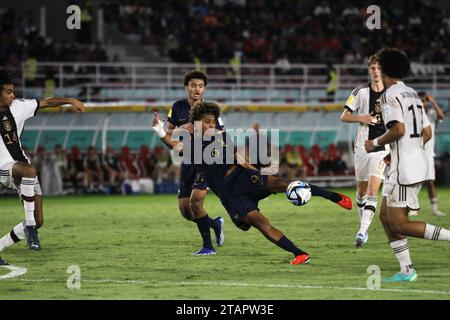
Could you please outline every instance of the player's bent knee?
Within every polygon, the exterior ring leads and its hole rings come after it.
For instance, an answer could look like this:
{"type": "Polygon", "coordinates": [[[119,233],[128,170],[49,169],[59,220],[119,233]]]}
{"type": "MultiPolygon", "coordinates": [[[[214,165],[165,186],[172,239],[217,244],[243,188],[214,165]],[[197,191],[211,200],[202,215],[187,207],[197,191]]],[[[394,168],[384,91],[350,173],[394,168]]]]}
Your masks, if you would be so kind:
{"type": "Polygon", "coordinates": [[[23,176],[26,177],[32,178],[36,177],[36,168],[32,165],[31,165],[28,164],[23,167],[23,176]]]}
{"type": "Polygon", "coordinates": [[[199,200],[191,200],[190,203],[190,207],[194,215],[196,215],[196,216],[202,213],[203,211],[203,201],[199,200]]]}
{"type": "Polygon", "coordinates": [[[405,233],[405,225],[402,223],[391,223],[390,226],[390,230],[394,233],[401,234],[399,235],[404,235],[405,233]]]}
{"type": "Polygon", "coordinates": [[[189,202],[184,202],[179,204],[179,209],[182,216],[186,219],[192,221],[194,218],[190,207],[189,202]]]}

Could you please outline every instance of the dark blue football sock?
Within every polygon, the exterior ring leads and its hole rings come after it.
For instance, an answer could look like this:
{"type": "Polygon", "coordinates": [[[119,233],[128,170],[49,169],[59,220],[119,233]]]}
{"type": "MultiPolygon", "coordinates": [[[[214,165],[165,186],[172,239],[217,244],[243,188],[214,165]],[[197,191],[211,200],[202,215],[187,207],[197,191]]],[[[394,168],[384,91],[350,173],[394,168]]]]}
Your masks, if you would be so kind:
{"type": "Polygon", "coordinates": [[[334,202],[338,202],[343,198],[338,194],[336,193],[311,184],[309,184],[311,191],[312,196],[319,196],[334,202]]]}
{"type": "Polygon", "coordinates": [[[210,232],[210,224],[209,219],[210,219],[207,215],[203,217],[198,219],[193,220],[196,222],[196,223],[203,240],[203,247],[206,248],[213,249],[210,232]]]}
{"type": "Polygon", "coordinates": [[[218,227],[218,222],[214,219],[210,218],[207,214],[206,217],[208,218],[209,224],[211,229],[216,230],[218,227]]]}
{"type": "Polygon", "coordinates": [[[276,244],[283,249],[290,252],[294,254],[294,256],[297,256],[301,254],[306,253],[294,245],[286,236],[282,236],[276,244]]]}

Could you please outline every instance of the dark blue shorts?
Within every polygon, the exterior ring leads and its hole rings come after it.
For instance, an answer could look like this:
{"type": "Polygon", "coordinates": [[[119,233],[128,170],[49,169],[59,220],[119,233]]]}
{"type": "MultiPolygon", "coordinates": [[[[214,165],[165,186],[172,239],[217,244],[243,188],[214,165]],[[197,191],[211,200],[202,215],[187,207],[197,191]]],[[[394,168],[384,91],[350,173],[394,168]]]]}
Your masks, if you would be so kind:
{"type": "Polygon", "coordinates": [[[179,187],[178,198],[189,198],[193,189],[206,190],[208,187],[206,183],[200,173],[195,170],[193,165],[182,164],[181,165],[181,171],[180,182],[179,187]]]}
{"type": "Polygon", "coordinates": [[[239,228],[246,231],[250,228],[250,225],[242,221],[245,216],[252,211],[257,210],[259,211],[258,205],[259,201],[269,196],[274,193],[267,190],[267,176],[261,175],[259,171],[248,170],[238,166],[229,176],[225,177],[225,186],[224,194],[221,200],[222,203],[234,224],[239,228]]]}

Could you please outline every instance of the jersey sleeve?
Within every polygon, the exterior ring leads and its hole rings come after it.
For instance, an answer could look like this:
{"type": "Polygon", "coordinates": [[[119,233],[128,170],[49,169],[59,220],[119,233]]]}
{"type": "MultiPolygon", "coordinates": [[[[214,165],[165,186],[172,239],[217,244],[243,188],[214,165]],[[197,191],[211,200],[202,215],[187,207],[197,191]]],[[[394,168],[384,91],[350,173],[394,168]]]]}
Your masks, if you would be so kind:
{"type": "Polygon", "coordinates": [[[360,97],[359,90],[355,89],[346,101],[345,108],[353,112],[359,109],[360,105],[360,97]]]}
{"type": "Polygon", "coordinates": [[[15,101],[18,105],[18,111],[22,116],[24,120],[25,120],[34,116],[35,116],[39,108],[39,100],[35,99],[19,99],[15,101]]]}
{"type": "Polygon", "coordinates": [[[386,91],[381,97],[382,109],[383,119],[387,128],[389,128],[394,122],[398,122],[405,123],[404,118],[403,111],[400,105],[396,99],[395,95],[391,94],[386,91]]]}
{"type": "Polygon", "coordinates": [[[224,129],[224,125],[223,121],[221,117],[219,117],[217,121],[217,129],[222,130],[224,129]]]}
{"type": "Polygon", "coordinates": [[[178,126],[178,122],[176,118],[176,104],[173,104],[168,113],[167,118],[168,122],[173,125],[176,126],[178,126]]]}

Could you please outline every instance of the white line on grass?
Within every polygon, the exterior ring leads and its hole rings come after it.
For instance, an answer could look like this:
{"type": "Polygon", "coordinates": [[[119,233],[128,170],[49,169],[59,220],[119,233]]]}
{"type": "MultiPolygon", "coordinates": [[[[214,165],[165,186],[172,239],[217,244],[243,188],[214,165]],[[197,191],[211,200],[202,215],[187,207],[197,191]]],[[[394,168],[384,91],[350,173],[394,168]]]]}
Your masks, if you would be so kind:
{"type": "Polygon", "coordinates": [[[10,271],[8,274],[0,276],[0,280],[6,279],[10,279],[24,274],[27,272],[27,268],[23,267],[20,267],[12,265],[7,265],[3,266],[0,266],[1,267],[10,270],[10,271]]]}
{"type": "MultiPolygon", "coordinates": [[[[409,289],[396,289],[382,288],[374,290],[363,287],[344,287],[322,286],[298,285],[270,284],[246,283],[220,282],[186,282],[164,281],[131,280],[96,279],[98,280],[88,279],[82,279],[81,282],[88,283],[104,283],[127,284],[145,284],[162,285],[183,286],[187,285],[196,286],[212,286],[245,287],[279,288],[298,289],[320,289],[335,290],[358,291],[383,292],[413,293],[426,294],[437,294],[450,295],[450,291],[419,290],[409,289]]],[[[50,279],[16,279],[12,281],[35,282],[57,282],[62,280],[50,279]]]]}

